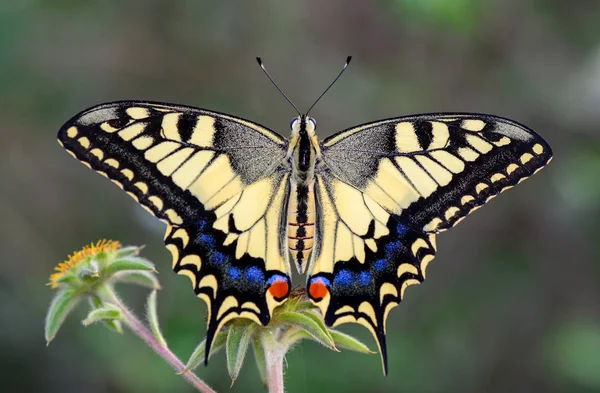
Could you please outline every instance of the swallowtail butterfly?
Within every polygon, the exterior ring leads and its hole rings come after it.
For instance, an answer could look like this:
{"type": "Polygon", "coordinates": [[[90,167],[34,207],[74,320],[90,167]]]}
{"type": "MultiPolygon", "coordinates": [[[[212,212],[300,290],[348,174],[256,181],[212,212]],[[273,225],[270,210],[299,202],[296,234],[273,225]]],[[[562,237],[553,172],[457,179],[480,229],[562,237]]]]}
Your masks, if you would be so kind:
{"type": "Polygon", "coordinates": [[[289,140],[262,125],[227,114],[187,106],[141,101],[121,101],[94,106],[76,115],[59,130],[58,140],[70,154],[123,189],[148,211],[167,224],[165,243],[173,258],[172,269],[190,278],[195,292],[208,306],[207,356],[213,338],[225,323],[235,318],[247,318],[266,326],[275,308],[285,302],[291,290],[291,260],[301,274],[307,270],[307,295],[321,310],[326,325],[334,326],[349,322],[363,324],[376,338],[387,373],[385,331],[387,313],[401,302],[408,286],[421,283],[436,252],[436,234],[452,227],[501,192],[531,176],[548,163],[552,155],[551,147],[534,131],[514,121],[486,114],[448,113],[413,115],[382,120],[353,127],[320,141],[315,132],[316,120],[302,113],[292,120],[289,140]]]}

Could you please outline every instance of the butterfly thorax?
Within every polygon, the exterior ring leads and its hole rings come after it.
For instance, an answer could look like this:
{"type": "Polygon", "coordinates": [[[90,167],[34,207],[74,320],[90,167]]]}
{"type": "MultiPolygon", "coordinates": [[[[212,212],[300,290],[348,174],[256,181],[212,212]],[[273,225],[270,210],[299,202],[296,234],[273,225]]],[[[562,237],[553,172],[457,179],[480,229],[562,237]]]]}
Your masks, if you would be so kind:
{"type": "Polygon", "coordinates": [[[287,156],[291,166],[293,181],[300,183],[308,183],[312,182],[316,162],[320,157],[320,150],[319,145],[315,131],[315,124],[313,119],[302,116],[295,119],[292,124],[292,135],[287,156]]]}
{"type": "Polygon", "coordinates": [[[288,247],[300,274],[305,271],[310,253],[314,244],[315,207],[314,188],[314,169],[320,153],[313,120],[302,115],[292,123],[292,135],[288,157],[292,170],[290,189],[290,197],[288,207],[288,247]]]}

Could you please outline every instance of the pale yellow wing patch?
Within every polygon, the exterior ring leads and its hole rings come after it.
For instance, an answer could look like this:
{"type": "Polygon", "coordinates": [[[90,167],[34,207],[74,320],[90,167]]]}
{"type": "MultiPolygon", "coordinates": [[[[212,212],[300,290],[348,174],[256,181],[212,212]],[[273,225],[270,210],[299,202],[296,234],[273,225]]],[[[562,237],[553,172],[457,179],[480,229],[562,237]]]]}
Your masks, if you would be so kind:
{"type": "Polygon", "coordinates": [[[331,272],[335,261],[347,261],[354,257],[361,263],[365,263],[366,251],[377,252],[377,244],[376,240],[388,234],[386,225],[390,215],[369,197],[351,186],[325,174],[317,174],[315,187],[316,199],[320,217],[318,233],[321,233],[321,238],[317,238],[317,251],[312,255],[318,255],[313,263],[313,270],[331,272]]]}

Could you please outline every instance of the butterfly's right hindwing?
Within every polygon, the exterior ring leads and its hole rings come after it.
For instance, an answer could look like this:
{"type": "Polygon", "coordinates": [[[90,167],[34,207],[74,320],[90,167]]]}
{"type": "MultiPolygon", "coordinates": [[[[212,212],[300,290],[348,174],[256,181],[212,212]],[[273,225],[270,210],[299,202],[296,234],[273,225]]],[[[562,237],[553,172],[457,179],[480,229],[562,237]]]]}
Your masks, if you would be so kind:
{"type": "Polygon", "coordinates": [[[286,300],[291,288],[285,233],[285,202],[288,196],[288,172],[278,172],[272,176],[259,181],[249,186],[241,193],[214,211],[198,219],[195,225],[180,227],[168,227],[165,242],[173,257],[173,268],[177,273],[188,276],[197,295],[207,303],[208,313],[207,350],[212,339],[225,323],[234,318],[247,318],[264,325],[268,324],[274,308],[286,300]]]}
{"type": "Polygon", "coordinates": [[[173,257],[173,269],[191,279],[197,295],[206,301],[209,311],[207,347],[222,325],[233,318],[244,317],[266,325],[275,306],[285,301],[291,288],[285,234],[285,209],[289,186],[289,172],[281,168],[287,149],[287,143],[281,136],[259,125],[227,115],[190,107],[144,102],[117,102],[93,107],[74,117],[59,130],[58,139],[62,146],[79,160],[115,183],[153,214],[168,224],[165,242],[173,257]]]}

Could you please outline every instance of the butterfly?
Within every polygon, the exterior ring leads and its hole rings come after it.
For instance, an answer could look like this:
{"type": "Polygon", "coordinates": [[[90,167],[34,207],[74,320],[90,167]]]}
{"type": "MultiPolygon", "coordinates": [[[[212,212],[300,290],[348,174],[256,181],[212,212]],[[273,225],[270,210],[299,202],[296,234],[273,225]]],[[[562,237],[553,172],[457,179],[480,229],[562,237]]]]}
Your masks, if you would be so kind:
{"type": "Polygon", "coordinates": [[[452,227],[489,200],[539,171],[552,157],[551,147],[536,132],[514,121],[486,114],[454,113],[424,114],[386,119],[353,127],[319,141],[314,118],[301,113],[291,121],[291,137],[287,139],[263,126],[235,116],[187,106],[141,101],[123,101],[103,104],[86,109],[67,122],[58,133],[58,141],[72,156],[118,185],[148,211],[166,223],[165,245],[172,255],[173,270],[190,278],[196,295],[206,302],[208,311],[206,358],[216,333],[230,320],[243,317],[267,326],[275,308],[285,302],[291,292],[291,260],[300,274],[307,271],[306,293],[321,312],[327,326],[356,323],[366,326],[378,343],[384,370],[387,374],[386,321],[389,311],[400,303],[408,286],[421,283],[426,278],[426,269],[436,254],[436,234],[452,227]]]}

